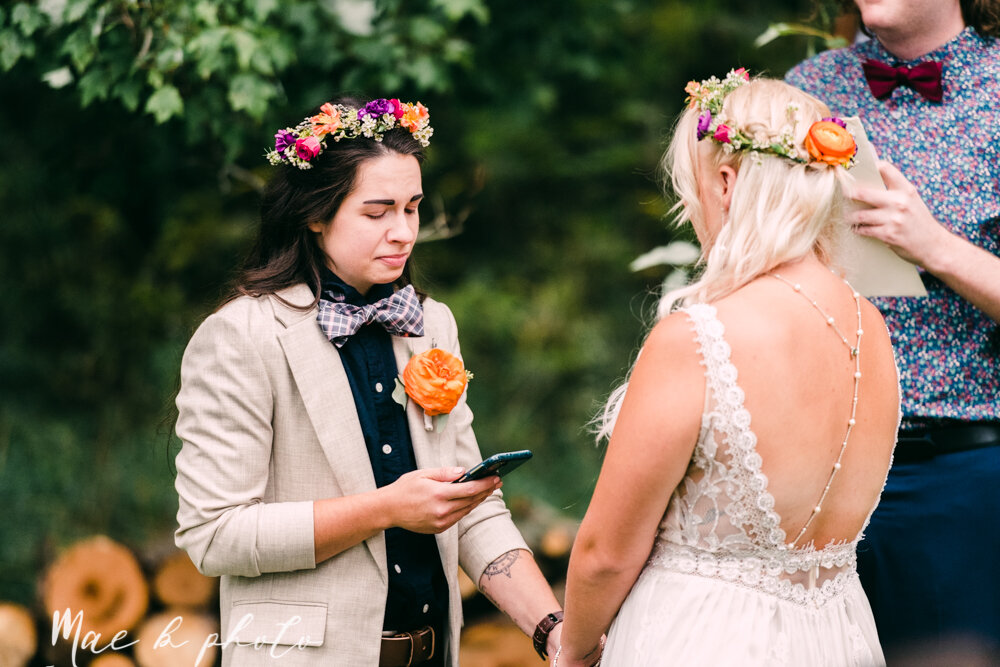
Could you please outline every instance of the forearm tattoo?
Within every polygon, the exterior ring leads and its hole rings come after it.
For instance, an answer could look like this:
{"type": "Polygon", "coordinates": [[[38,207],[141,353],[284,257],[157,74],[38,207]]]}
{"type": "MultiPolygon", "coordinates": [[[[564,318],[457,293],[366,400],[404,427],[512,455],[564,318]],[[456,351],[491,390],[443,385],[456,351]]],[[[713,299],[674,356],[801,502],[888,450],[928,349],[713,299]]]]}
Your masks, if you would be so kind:
{"type": "Polygon", "coordinates": [[[505,575],[508,579],[511,578],[511,569],[520,556],[520,550],[512,550],[504,554],[491,563],[484,571],[484,575],[489,579],[501,574],[505,575]]]}

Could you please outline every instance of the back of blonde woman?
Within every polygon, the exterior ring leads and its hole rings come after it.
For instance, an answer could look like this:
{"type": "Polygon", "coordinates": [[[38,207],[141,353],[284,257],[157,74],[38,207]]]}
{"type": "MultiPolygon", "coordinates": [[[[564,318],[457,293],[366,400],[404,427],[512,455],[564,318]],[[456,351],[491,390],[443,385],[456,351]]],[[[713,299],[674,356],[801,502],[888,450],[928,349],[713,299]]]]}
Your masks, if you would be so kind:
{"type": "Polygon", "coordinates": [[[689,84],[691,106],[683,113],[664,161],[681,202],[680,222],[690,222],[703,247],[702,271],[695,282],[662,298],[659,321],[649,334],[626,386],[613,395],[604,416],[602,433],[611,435],[606,459],[571,557],[560,665],[592,665],[607,631],[604,665],[884,665],[871,611],[855,572],[856,546],[882,489],[891,460],[899,414],[898,380],[889,339],[880,314],[844,280],[838,267],[844,185],[849,183],[854,144],[849,134],[822,103],[778,81],[748,78],[738,70],[724,78],[689,84]]]}

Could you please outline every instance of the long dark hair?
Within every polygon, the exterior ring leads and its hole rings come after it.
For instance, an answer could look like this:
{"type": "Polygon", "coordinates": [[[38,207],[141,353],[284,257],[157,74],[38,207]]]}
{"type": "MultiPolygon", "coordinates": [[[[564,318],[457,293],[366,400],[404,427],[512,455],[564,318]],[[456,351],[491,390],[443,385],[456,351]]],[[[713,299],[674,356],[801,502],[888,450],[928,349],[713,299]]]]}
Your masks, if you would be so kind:
{"type": "MultiPolygon", "coordinates": [[[[1000,37],[1000,0],[959,0],[963,19],[967,26],[972,26],[982,37],[1000,37]]],[[[840,7],[847,13],[859,14],[856,4],[853,0],[839,0],[840,7]]]]}
{"type": "MultiPolygon", "coordinates": [[[[312,169],[301,170],[291,165],[282,164],[273,167],[274,173],[263,195],[260,210],[260,227],[255,241],[232,285],[227,301],[242,295],[257,296],[267,295],[299,283],[307,283],[315,297],[312,303],[301,307],[308,310],[319,300],[320,271],[326,260],[314,233],[308,228],[309,222],[328,222],[333,218],[344,199],[354,188],[359,167],[367,160],[393,153],[413,156],[422,164],[424,157],[423,148],[406,129],[398,127],[385,133],[381,142],[363,137],[327,142],[324,150],[312,163],[312,169]]],[[[366,101],[342,96],[331,102],[361,109],[366,101]]],[[[397,284],[401,286],[411,283],[409,260],[397,284]]]]}

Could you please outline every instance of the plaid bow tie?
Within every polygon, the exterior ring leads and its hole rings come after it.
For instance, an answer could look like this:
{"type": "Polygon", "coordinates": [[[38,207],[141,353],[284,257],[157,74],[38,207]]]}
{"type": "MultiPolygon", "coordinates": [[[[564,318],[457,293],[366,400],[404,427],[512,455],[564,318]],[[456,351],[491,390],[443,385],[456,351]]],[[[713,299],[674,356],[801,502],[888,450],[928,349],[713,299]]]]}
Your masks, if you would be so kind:
{"type": "Polygon", "coordinates": [[[319,302],[318,322],[325,335],[339,348],[343,346],[351,336],[367,323],[374,321],[379,323],[391,334],[403,336],[422,336],[424,332],[422,307],[413,285],[409,285],[389,296],[369,305],[359,306],[345,303],[343,294],[326,292],[319,302]],[[326,294],[332,296],[333,300],[325,298],[326,294]]]}
{"type": "Polygon", "coordinates": [[[868,59],[862,64],[865,76],[873,95],[878,99],[883,99],[891,95],[894,90],[900,85],[908,86],[930,101],[940,103],[943,98],[942,71],[943,67],[941,62],[931,61],[918,64],[912,67],[902,66],[894,67],[873,59],[868,59]]]}

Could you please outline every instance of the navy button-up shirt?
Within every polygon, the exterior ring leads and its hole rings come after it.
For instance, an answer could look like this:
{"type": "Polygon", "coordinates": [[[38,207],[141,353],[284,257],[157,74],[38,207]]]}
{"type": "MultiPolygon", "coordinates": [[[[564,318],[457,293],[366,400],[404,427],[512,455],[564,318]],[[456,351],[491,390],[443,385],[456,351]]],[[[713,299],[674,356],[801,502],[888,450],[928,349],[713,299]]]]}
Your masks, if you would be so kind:
{"type": "MultiPolygon", "coordinates": [[[[385,487],[416,467],[405,411],[392,397],[398,373],[390,335],[379,323],[362,326],[339,350],[353,396],[377,486],[385,487]]],[[[414,533],[394,526],[385,532],[389,588],[383,627],[387,630],[410,631],[426,625],[440,625],[446,617],[448,589],[434,535],[414,533]]],[[[375,285],[364,296],[324,267],[321,277],[321,291],[344,294],[346,303],[364,305],[392,295],[392,285],[375,285]]]]}

